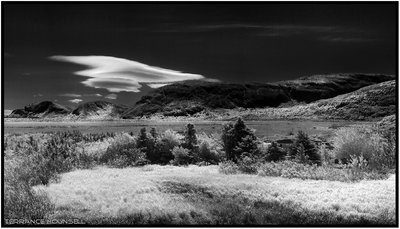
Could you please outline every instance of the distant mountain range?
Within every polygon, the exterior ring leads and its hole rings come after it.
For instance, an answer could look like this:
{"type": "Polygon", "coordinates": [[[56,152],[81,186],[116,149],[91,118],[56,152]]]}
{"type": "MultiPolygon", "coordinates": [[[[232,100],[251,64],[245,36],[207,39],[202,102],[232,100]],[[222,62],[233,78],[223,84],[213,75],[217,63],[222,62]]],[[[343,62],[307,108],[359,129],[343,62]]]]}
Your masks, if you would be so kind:
{"type": "Polygon", "coordinates": [[[276,107],[286,103],[293,104],[301,102],[309,103],[317,100],[330,98],[335,96],[354,91],[363,87],[386,81],[396,79],[392,76],[377,74],[331,74],[327,75],[319,75],[304,77],[294,80],[265,84],[258,83],[246,84],[219,83],[203,82],[178,83],[162,87],[151,92],[147,95],[142,97],[137,103],[123,114],[123,118],[130,118],[141,116],[150,115],[156,113],[161,113],[165,116],[183,116],[192,115],[207,109],[231,109],[240,107],[245,108],[253,108],[276,107]]]}
{"type": "Polygon", "coordinates": [[[10,115],[7,117],[16,118],[37,118],[50,117],[60,115],[66,115],[70,113],[71,109],[67,107],[61,105],[50,101],[45,101],[35,104],[31,104],[21,109],[17,109],[12,111],[10,115]]]}
{"type": "Polygon", "coordinates": [[[308,105],[307,109],[311,116],[320,113],[328,113],[343,117],[343,119],[358,119],[363,116],[368,117],[383,116],[395,113],[396,100],[394,76],[378,74],[330,74],[328,75],[317,75],[299,78],[299,79],[266,84],[258,83],[241,84],[208,82],[181,82],[159,88],[142,97],[135,105],[130,107],[103,101],[96,101],[84,103],[73,109],[48,101],[30,105],[20,109],[13,110],[8,117],[13,118],[47,118],[67,116],[71,118],[86,119],[117,119],[122,118],[127,119],[153,115],[172,116],[188,116],[221,109],[249,108],[254,109],[284,109],[276,107],[297,107],[299,103],[308,105]],[[320,109],[317,107],[326,107],[328,104],[332,109],[320,109]],[[359,107],[369,111],[360,111],[359,107]],[[349,114],[354,112],[354,117],[349,114]],[[387,81],[387,83],[378,84],[387,81]],[[367,110],[371,107],[375,108],[367,110]]]}
{"type": "Polygon", "coordinates": [[[59,104],[49,101],[44,101],[39,103],[26,106],[22,109],[17,109],[12,111],[8,116],[10,118],[52,118],[66,116],[69,118],[92,119],[116,119],[121,118],[121,114],[127,110],[127,107],[121,105],[117,105],[110,102],[104,101],[94,101],[81,104],[75,109],[68,108],[59,104]]]}

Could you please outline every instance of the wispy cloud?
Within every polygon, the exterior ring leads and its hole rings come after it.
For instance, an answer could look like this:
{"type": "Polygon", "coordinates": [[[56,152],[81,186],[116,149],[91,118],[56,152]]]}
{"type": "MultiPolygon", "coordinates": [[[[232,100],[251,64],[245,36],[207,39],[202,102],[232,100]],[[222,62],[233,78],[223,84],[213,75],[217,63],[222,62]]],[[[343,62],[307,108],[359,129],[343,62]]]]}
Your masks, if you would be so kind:
{"type": "Polygon", "coordinates": [[[42,97],[44,95],[40,93],[36,94],[35,94],[32,96],[36,98],[37,97],[42,97]]]}
{"type": "Polygon", "coordinates": [[[64,94],[60,94],[60,96],[66,97],[79,98],[83,96],[79,94],[70,93],[66,93],[64,94]]]}
{"type": "Polygon", "coordinates": [[[334,36],[323,36],[325,37],[320,37],[320,39],[325,41],[332,42],[346,43],[349,42],[370,42],[375,40],[376,39],[361,37],[352,37],[334,36]]]}
{"type": "Polygon", "coordinates": [[[79,103],[83,101],[84,100],[78,99],[72,99],[67,101],[70,101],[68,102],[75,103],[79,103]]]}
{"type": "Polygon", "coordinates": [[[84,94],[81,96],[88,97],[102,97],[102,95],[97,93],[98,94],[84,94]]]}
{"type": "Polygon", "coordinates": [[[161,83],[159,84],[148,84],[146,85],[152,88],[159,88],[167,85],[169,84],[161,83]]]}
{"type": "Polygon", "coordinates": [[[108,99],[112,99],[113,100],[117,99],[117,95],[115,94],[109,94],[104,97],[104,98],[108,99]]]}
{"type": "Polygon", "coordinates": [[[366,31],[358,28],[345,27],[341,26],[319,25],[310,25],[288,24],[272,24],[268,25],[256,24],[230,23],[224,24],[193,25],[189,26],[177,26],[170,28],[159,29],[157,32],[175,33],[181,32],[186,33],[199,33],[228,30],[246,30],[245,34],[266,37],[287,37],[302,36],[322,41],[335,42],[359,42],[374,41],[370,37],[370,31],[366,31]],[[331,39],[327,39],[328,37],[332,37],[331,39]]]}
{"type": "Polygon", "coordinates": [[[279,26],[270,26],[265,28],[267,29],[257,34],[260,36],[269,37],[305,37],[321,41],[336,42],[367,42],[375,40],[369,37],[371,36],[369,31],[354,28],[350,28],[334,26],[312,26],[290,25],[281,25],[279,26]]]}
{"type": "Polygon", "coordinates": [[[139,92],[143,83],[153,87],[157,84],[166,84],[181,81],[206,79],[201,75],[188,73],[151,66],[131,60],[108,56],[53,56],[49,58],[54,60],[74,63],[89,66],[88,70],[79,71],[74,74],[89,77],[89,79],[82,81],[84,85],[95,88],[102,88],[114,93],[125,91],[130,92],[139,92]]]}

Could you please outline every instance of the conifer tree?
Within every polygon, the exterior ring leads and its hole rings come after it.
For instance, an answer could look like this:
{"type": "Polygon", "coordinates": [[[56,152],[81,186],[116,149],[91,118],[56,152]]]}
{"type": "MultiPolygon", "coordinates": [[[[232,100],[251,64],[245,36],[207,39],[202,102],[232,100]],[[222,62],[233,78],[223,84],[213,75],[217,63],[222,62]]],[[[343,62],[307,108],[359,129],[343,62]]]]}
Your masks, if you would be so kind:
{"type": "Polygon", "coordinates": [[[240,117],[234,125],[230,124],[225,125],[223,131],[222,135],[222,139],[224,147],[225,152],[228,160],[232,160],[236,163],[243,153],[247,153],[250,155],[255,156],[258,151],[256,143],[257,139],[252,130],[251,130],[246,126],[240,117]]]}

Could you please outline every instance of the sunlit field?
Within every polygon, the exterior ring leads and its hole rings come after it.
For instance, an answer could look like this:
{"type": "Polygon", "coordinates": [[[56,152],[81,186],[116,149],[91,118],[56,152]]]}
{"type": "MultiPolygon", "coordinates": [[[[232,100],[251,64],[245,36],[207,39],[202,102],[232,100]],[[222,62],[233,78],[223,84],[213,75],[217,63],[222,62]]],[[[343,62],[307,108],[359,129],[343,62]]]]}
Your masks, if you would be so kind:
{"type": "Polygon", "coordinates": [[[367,181],[351,183],[279,178],[280,177],[262,177],[255,175],[229,175],[219,174],[217,166],[206,166],[200,167],[192,165],[187,167],[149,165],[139,168],[112,169],[103,167],[99,167],[92,170],[80,170],[63,174],[59,183],[55,183],[45,187],[36,185],[35,189],[44,189],[55,204],[55,213],[50,217],[63,218],[79,218],[88,223],[135,224],[269,224],[338,224],[344,223],[371,224],[393,224],[395,220],[395,179],[394,175],[385,180],[367,181]]]}
{"type": "MultiPolygon", "coordinates": [[[[79,220],[79,224],[100,225],[327,225],[396,225],[396,144],[392,125],[385,122],[363,125],[335,122],[269,122],[257,126],[255,122],[245,122],[239,118],[235,122],[212,125],[208,123],[186,124],[171,123],[138,125],[126,127],[126,131],[112,132],[104,126],[94,133],[74,130],[59,132],[43,132],[38,123],[32,124],[37,128],[35,133],[5,133],[4,146],[5,219],[79,220]],[[288,138],[292,140],[283,146],[279,140],[288,138]],[[259,130],[265,131],[260,136],[259,130]]],[[[54,125],[64,128],[69,128],[60,124],[54,125]]]]}

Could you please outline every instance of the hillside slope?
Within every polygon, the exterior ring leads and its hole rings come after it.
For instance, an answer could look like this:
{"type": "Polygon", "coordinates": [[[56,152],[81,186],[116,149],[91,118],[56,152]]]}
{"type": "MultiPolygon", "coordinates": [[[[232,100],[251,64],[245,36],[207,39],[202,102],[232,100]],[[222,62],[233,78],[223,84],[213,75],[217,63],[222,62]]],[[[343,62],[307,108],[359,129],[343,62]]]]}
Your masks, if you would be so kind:
{"type": "Polygon", "coordinates": [[[353,92],[337,96],[333,98],[320,100],[306,105],[300,105],[284,108],[276,108],[256,109],[240,112],[236,115],[241,115],[246,119],[321,119],[334,119],[357,120],[376,120],[383,117],[396,114],[396,108],[397,104],[396,97],[396,81],[394,80],[389,81],[361,88],[353,92]]]}
{"type": "Polygon", "coordinates": [[[115,118],[119,118],[121,114],[127,110],[127,107],[119,105],[114,104],[110,102],[102,101],[92,101],[94,102],[89,102],[81,104],[75,109],[72,112],[72,114],[84,119],[100,119],[115,118]]]}
{"type": "Polygon", "coordinates": [[[39,103],[33,104],[26,106],[22,109],[17,109],[12,111],[10,115],[7,117],[12,118],[35,118],[50,117],[57,116],[66,115],[71,112],[70,108],[68,108],[59,104],[51,102],[52,101],[44,101],[39,103]]]}
{"type": "Polygon", "coordinates": [[[207,109],[214,109],[253,108],[276,107],[282,104],[290,102],[304,102],[308,103],[322,99],[331,98],[338,95],[354,91],[360,88],[382,82],[394,79],[394,76],[371,74],[332,74],[328,75],[319,75],[304,77],[295,80],[264,84],[260,83],[242,84],[218,83],[213,82],[179,83],[165,86],[154,91],[143,97],[131,108],[126,111],[122,116],[124,118],[130,118],[141,116],[150,115],[156,113],[161,113],[165,116],[183,116],[192,115],[207,109]]]}

